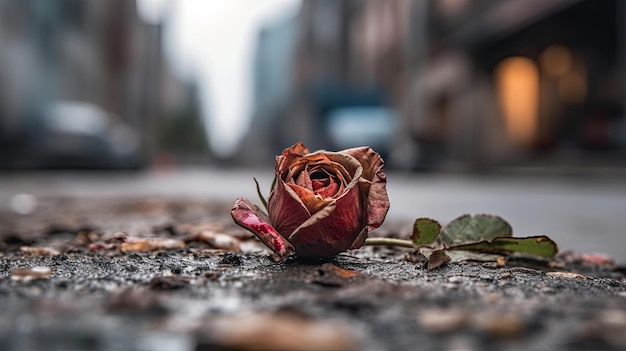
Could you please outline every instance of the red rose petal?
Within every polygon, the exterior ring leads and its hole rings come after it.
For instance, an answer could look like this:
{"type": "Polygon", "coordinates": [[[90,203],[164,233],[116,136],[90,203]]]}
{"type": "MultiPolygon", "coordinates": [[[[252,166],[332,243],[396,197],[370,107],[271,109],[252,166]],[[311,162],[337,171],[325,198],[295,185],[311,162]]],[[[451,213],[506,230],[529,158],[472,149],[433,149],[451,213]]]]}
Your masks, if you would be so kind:
{"type": "Polygon", "coordinates": [[[238,198],[235,203],[231,211],[231,215],[234,221],[239,225],[250,231],[269,248],[281,259],[285,258],[293,254],[295,250],[291,244],[273,227],[267,222],[265,216],[258,207],[252,204],[246,198],[238,198]]]}
{"type": "Polygon", "coordinates": [[[339,185],[336,183],[331,183],[331,184],[323,188],[314,191],[314,193],[319,195],[323,197],[324,198],[332,197],[332,196],[336,195],[338,188],[339,190],[339,185]]]}

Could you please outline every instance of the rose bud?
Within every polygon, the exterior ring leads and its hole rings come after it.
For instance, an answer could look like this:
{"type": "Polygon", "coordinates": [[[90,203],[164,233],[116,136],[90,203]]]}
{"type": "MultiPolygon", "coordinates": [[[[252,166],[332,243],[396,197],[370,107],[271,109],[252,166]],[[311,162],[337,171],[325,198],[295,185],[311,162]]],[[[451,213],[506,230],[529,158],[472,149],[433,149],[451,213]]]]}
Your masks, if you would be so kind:
{"type": "Polygon", "coordinates": [[[272,189],[267,206],[269,216],[245,198],[237,199],[231,213],[235,222],[253,233],[281,259],[295,253],[300,257],[316,258],[337,254],[349,249],[362,247],[369,232],[382,224],[389,208],[389,202],[386,189],[386,178],[383,168],[384,163],[380,155],[369,147],[361,147],[335,152],[320,151],[312,153],[300,142],[285,150],[276,158],[275,173],[275,183],[272,189]]]}

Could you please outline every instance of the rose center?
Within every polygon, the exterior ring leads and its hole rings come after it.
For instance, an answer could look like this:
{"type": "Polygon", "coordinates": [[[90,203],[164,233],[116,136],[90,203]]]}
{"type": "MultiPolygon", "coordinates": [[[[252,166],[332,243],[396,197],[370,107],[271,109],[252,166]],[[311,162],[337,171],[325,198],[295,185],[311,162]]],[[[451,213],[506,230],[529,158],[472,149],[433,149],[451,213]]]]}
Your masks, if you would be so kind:
{"type": "Polygon", "coordinates": [[[329,175],[324,172],[320,171],[316,171],[312,173],[311,172],[310,176],[312,188],[314,192],[329,185],[330,184],[330,180],[329,175]]]}

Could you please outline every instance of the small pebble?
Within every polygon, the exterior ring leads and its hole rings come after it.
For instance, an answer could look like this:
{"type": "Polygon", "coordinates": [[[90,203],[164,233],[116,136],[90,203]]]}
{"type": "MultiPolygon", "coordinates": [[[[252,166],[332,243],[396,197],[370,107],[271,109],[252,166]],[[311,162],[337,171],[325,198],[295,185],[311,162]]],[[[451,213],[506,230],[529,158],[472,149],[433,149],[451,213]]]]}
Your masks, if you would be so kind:
{"type": "Polygon", "coordinates": [[[463,282],[464,280],[464,278],[460,276],[452,276],[448,278],[448,282],[450,283],[454,283],[458,284],[463,282]]]}
{"type": "Polygon", "coordinates": [[[36,209],[38,204],[36,197],[31,194],[25,193],[21,193],[15,195],[11,198],[9,206],[13,212],[17,214],[26,216],[32,214],[36,209]]]}
{"type": "Polygon", "coordinates": [[[495,279],[491,276],[487,275],[482,275],[478,278],[481,280],[486,281],[492,281],[495,279]]]}
{"type": "Polygon", "coordinates": [[[242,261],[241,257],[235,254],[231,253],[226,253],[222,259],[219,263],[219,264],[228,265],[241,265],[242,261]]]}

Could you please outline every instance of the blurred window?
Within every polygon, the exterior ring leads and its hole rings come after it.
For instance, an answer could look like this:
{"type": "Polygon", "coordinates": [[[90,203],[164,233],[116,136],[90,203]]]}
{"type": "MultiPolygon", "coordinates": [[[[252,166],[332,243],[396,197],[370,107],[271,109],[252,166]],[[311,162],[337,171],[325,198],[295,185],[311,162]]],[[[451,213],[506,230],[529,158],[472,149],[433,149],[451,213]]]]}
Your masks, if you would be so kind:
{"type": "Polygon", "coordinates": [[[329,115],[328,120],[328,132],[332,142],[337,148],[348,148],[363,145],[369,145],[377,149],[385,149],[389,146],[393,133],[393,124],[395,117],[394,113],[391,109],[384,107],[347,107],[334,109],[329,115]]]}
{"type": "Polygon", "coordinates": [[[539,75],[537,65],[530,59],[523,57],[509,57],[498,64],[495,71],[495,78],[499,101],[505,121],[506,134],[516,143],[522,146],[528,146],[534,141],[537,132],[538,116],[539,88],[539,75]]]}

